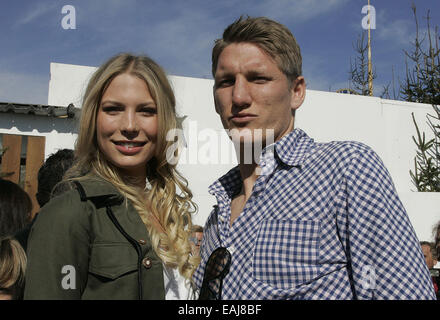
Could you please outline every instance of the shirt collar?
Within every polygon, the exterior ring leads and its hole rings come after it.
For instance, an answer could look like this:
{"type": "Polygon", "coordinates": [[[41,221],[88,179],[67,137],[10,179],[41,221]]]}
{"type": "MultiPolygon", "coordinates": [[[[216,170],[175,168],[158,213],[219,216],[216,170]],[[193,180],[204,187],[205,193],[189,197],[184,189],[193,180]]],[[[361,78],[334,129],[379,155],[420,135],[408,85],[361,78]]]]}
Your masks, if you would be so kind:
{"type": "MultiPolygon", "coordinates": [[[[270,148],[275,149],[276,157],[277,161],[280,161],[289,166],[300,166],[303,164],[305,157],[314,141],[304,132],[300,128],[296,128],[281,139],[263,150],[262,154],[266,153],[270,148]]],[[[220,178],[210,185],[208,190],[210,194],[214,195],[219,194],[226,194],[230,199],[240,190],[242,183],[239,167],[237,165],[220,178]]]]}
{"type": "Polygon", "coordinates": [[[281,139],[275,143],[275,147],[276,153],[278,157],[281,161],[287,165],[292,166],[300,166],[303,164],[305,157],[313,143],[313,139],[310,138],[305,132],[298,128],[296,128],[288,134],[281,139]]]}

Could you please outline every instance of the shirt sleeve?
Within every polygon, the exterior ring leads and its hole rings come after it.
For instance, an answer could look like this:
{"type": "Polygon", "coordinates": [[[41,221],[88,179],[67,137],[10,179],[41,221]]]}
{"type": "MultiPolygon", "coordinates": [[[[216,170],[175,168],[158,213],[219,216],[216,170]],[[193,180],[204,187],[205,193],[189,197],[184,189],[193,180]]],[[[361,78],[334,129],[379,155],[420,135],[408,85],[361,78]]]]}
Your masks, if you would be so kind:
{"type": "Polygon", "coordinates": [[[87,280],[89,253],[89,223],[87,206],[81,202],[75,189],[52,200],[42,209],[31,231],[28,247],[28,258],[24,299],[42,299],[49,300],[80,299],[87,280]]]}
{"type": "Polygon", "coordinates": [[[351,261],[352,288],[359,299],[436,299],[429,272],[416,235],[408,216],[398,196],[391,178],[381,160],[374,151],[364,145],[360,151],[355,154],[345,172],[346,212],[347,225],[345,232],[345,238],[347,258],[351,261]]]}

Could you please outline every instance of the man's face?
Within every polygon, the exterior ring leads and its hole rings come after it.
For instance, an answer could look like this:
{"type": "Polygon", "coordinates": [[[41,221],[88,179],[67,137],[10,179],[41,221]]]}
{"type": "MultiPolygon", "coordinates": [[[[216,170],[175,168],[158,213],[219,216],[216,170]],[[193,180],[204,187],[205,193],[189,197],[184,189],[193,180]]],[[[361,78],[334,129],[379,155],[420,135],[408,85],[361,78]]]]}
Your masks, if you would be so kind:
{"type": "Polygon", "coordinates": [[[432,269],[436,263],[436,262],[433,258],[430,247],[427,245],[422,245],[422,249],[425,259],[427,265],[429,269],[432,269]]]}
{"type": "Polygon", "coordinates": [[[193,247],[193,254],[198,255],[199,255],[200,251],[200,247],[202,242],[203,236],[203,232],[194,232],[191,238],[191,240],[193,247]]]}
{"type": "MultiPolygon", "coordinates": [[[[276,141],[293,129],[294,119],[294,111],[303,103],[305,92],[305,83],[303,77],[298,77],[293,84],[289,82],[286,76],[278,67],[277,63],[264,50],[253,44],[244,42],[230,44],[222,52],[219,57],[215,76],[214,97],[216,112],[220,115],[224,128],[230,130],[237,129],[240,133],[245,130],[252,132],[256,129],[262,129],[263,140],[267,129],[273,129],[273,140],[276,141]]],[[[250,138],[255,143],[255,135],[250,138]]]]}
{"type": "Polygon", "coordinates": [[[203,237],[203,233],[201,232],[195,232],[195,237],[197,241],[195,245],[197,246],[195,247],[200,247],[203,237]]]}

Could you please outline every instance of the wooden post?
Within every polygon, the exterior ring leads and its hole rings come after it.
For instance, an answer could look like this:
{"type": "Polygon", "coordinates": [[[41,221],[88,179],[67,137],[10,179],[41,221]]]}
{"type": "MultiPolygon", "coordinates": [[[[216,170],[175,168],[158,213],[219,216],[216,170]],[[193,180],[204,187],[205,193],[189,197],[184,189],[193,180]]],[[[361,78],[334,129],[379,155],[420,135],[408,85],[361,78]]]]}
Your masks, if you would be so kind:
{"type": "Polygon", "coordinates": [[[32,217],[37,213],[40,208],[36,198],[36,194],[38,190],[38,172],[40,168],[44,163],[45,145],[45,137],[32,136],[28,136],[27,148],[26,161],[26,170],[24,186],[24,190],[28,193],[32,200],[33,206],[32,217]]]}
{"type": "Polygon", "coordinates": [[[20,174],[20,165],[22,142],[22,136],[18,135],[3,134],[3,139],[2,146],[3,144],[3,149],[7,149],[2,158],[2,173],[13,173],[10,175],[3,178],[10,181],[19,184],[20,174]]]}
{"type": "Polygon", "coordinates": [[[368,78],[369,92],[369,96],[373,96],[373,78],[372,63],[371,44],[371,15],[370,0],[368,0],[368,78]]]}

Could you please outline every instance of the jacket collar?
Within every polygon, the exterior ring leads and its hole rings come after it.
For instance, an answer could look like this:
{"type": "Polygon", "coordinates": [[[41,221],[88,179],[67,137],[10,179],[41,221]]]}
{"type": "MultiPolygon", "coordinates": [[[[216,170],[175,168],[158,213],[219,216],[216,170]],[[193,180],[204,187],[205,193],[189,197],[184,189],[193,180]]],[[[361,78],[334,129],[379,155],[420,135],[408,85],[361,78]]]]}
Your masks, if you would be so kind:
{"type": "Polygon", "coordinates": [[[103,178],[96,175],[90,175],[79,180],[78,180],[81,184],[88,198],[92,197],[111,196],[123,197],[121,194],[113,184],[103,178]]]}

